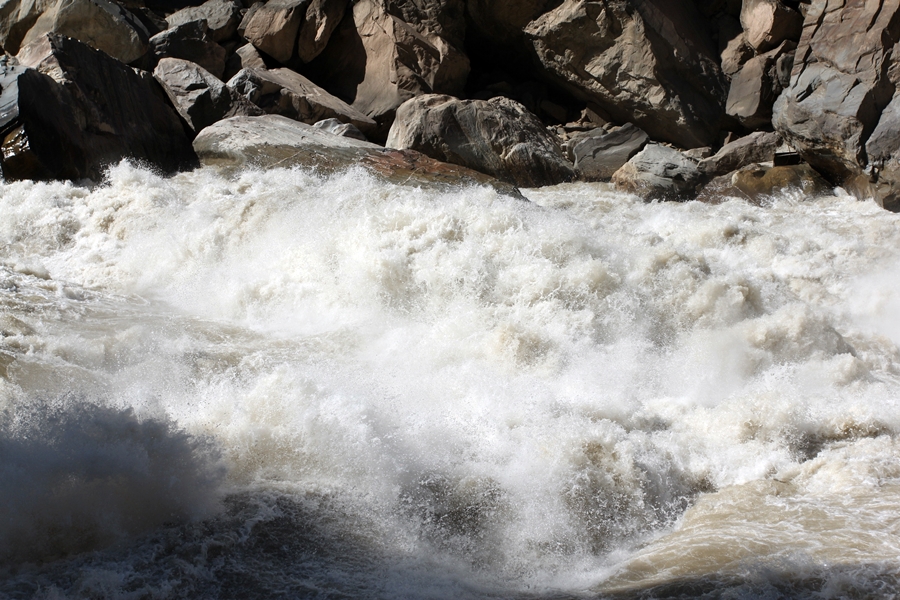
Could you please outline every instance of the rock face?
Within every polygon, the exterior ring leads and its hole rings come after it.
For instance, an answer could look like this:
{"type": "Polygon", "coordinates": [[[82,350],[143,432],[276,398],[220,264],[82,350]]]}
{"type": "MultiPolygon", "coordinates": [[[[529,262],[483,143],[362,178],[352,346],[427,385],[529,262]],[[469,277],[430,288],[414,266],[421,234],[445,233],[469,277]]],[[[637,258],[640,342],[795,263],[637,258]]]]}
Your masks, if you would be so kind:
{"type": "Polygon", "coordinates": [[[150,40],[150,45],[153,53],[157,60],[165,57],[178,58],[196,63],[214,75],[218,78],[222,78],[225,68],[226,51],[210,37],[208,28],[205,21],[189,21],[153,36],[150,40]]]}
{"type": "Polygon", "coordinates": [[[169,28],[173,28],[193,22],[205,21],[212,41],[219,42],[226,40],[234,35],[241,20],[241,4],[235,0],[209,0],[199,6],[185,8],[170,15],[166,19],[169,28]]]}
{"type": "Polygon", "coordinates": [[[771,123],[773,104],[784,88],[789,85],[790,73],[793,63],[796,44],[790,40],[782,42],[779,47],[769,52],[755,56],[746,61],[738,72],[733,76],[726,105],[726,112],[740,120],[742,124],[749,128],[766,127],[771,123]]]}
{"type": "Polygon", "coordinates": [[[309,166],[326,173],[341,171],[360,166],[374,174],[396,183],[418,186],[425,185],[430,186],[489,185],[504,194],[522,198],[517,189],[480,173],[454,165],[438,162],[412,150],[390,150],[374,144],[332,134],[317,128],[276,115],[267,115],[260,117],[237,117],[221,121],[203,130],[194,141],[194,148],[203,165],[237,168],[248,166],[267,168],[274,167],[309,166]]]}
{"type": "Polygon", "coordinates": [[[744,30],[746,41],[758,52],[765,52],[777,46],[786,40],[794,40],[798,38],[803,26],[803,18],[801,14],[785,5],[779,0],[743,0],[740,16],[741,24],[744,30]]]}
{"type": "Polygon", "coordinates": [[[690,198],[702,181],[702,176],[695,162],[676,150],[665,146],[651,144],[638,153],[613,175],[612,180],[618,188],[638,195],[647,200],[654,199],[676,200],[690,198]]]}
{"type": "Polygon", "coordinates": [[[724,111],[726,83],[718,65],[718,54],[691,3],[675,3],[668,0],[610,0],[603,2],[583,0],[565,0],[560,6],[531,23],[526,29],[542,69],[577,97],[595,103],[619,122],[633,122],[653,138],[687,148],[710,145],[716,142],[724,111]]]}
{"type": "Polygon", "coordinates": [[[699,166],[701,171],[711,177],[723,175],[731,172],[753,163],[769,162],[773,160],[777,149],[781,141],[777,134],[769,132],[756,132],[725,145],[714,155],[700,161],[699,166]]]}
{"type": "Polygon", "coordinates": [[[311,0],[307,8],[305,16],[298,35],[297,46],[298,58],[303,62],[309,62],[318,56],[326,46],[334,30],[342,20],[349,2],[348,0],[311,0]]]}
{"type": "Polygon", "coordinates": [[[239,26],[242,37],[259,49],[282,63],[288,63],[294,55],[296,42],[301,24],[304,18],[309,0],[270,0],[264,4],[254,6],[247,14],[239,26]]]}
{"type": "Polygon", "coordinates": [[[3,104],[15,105],[15,118],[6,118],[3,129],[2,168],[6,179],[99,179],[105,166],[125,158],[132,158],[171,171],[191,165],[195,159],[184,130],[174,111],[155,94],[147,80],[107,55],[63,36],[49,34],[21,50],[18,58],[26,69],[3,67],[3,104]]]}
{"type": "Polygon", "coordinates": [[[590,181],[608,181],[614,173],[645,146],[649,140],[648,134],[631,124],[612,129],[608,132],[602,129],[596,129],[589,135],[583,136],[572,146],[572,151],[575,161],[575,170],[579,180],[590,181]]]}
{"type": "Polygon", "coordinates": [[[196,64],[184,60],[172,58],[162,58],[154,71],[154,76],[161,85],[178,112],[193,131],[197,132],[217,121],[234,116],[257,116],[263,114],[261,110],[224,84],[215,76],[196,64]]]}
{"type": "Polygon", "coordinates": [[[891,100],[895,85],[887,73],[892,64],[895,44],[900,40],[900,5],[897,0],[839,2],[815,0],[809,6],[792,71],[790,86],[775,102],[773,123],[777,131],[796,149],[808,163],[834,181],[841,181],[860,174],[867,164],[866,142],[876,127],[881,113],[891,100]]]}
{"type": "Polygon", "coordinates": [[[535,116],[527,112],[521,104],[507,98],[499,97],[488,100],[461,100],[445,95],[424,95],[408,101],[399,108],[387,141],[387,147],[416,150],[435,159],[467,167],[488,174],[517,186],[534,187],[571,180],[574,174],[571,166],[565,159],[555,140],[535,116]]]}
{"type": "Polygon", "coordinates": [[[373,131],[376,122],[330,94],[301,75],[288,69],[281,68],[272,70],[258,69],[243,69],[228,82],[228,87],[262,109],[267,113],[280,115],[309,124],[325,119],[334,118],[342,122],[352,124],[361,131],[373,131]]]}

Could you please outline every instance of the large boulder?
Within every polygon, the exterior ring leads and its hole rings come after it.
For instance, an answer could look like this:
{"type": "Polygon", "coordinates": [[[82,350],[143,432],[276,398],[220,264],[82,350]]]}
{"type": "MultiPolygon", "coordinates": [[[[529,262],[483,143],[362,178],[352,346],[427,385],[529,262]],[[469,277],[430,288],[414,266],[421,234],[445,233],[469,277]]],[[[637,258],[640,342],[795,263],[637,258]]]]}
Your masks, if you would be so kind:
{"type": "Polygon", "coordinates": [[[777,46],[787,40],[797,40],[800,36],[803,25],[803,18],[800,13],[787,6],[780,0],[743,0],[740,16],[741,23],[746,41],[758,52],[765,52],[777,46]]]}
{"type": "Polygon", "coordinates": [[[193,22],[205,21],[212,41],[219,42],[226,40],[234,35],[241,20],[242,4],[236,0],[208,0],[200,6],[188,7],[169,15],[166,19],[169,29],[193,22]]]}
{"type": "Polygon", "coordinates": [[[162,58],[154,70],[154,76],[163,88],[178,112],[192,130],[197,132],[217,121],[234,116],[258,116],[263,114],[261,110],[200,66],[188,61],[174,58],[162,58]]]}
{"type": "Polygon", "coordinates": [[[725,112],[726,82],[719,66],[719,58],[704,22],[691,2],[672,2],[668,0],[607,0],[603,2],[584,0],[565,0],[561,5],[532,22],[526,29],[541,67],[546,74],[579,98],[596,104],[616,120],[634,123],[653,138],[685,148],[701,147],[716,143],[725,112]]]}
{"type": "Polygon", "coordinates": [[[371,143],[333,134],[318,128],[276,115],[268,115],[260,117],[236,117],[220,121],[200,132],[194,141],[194,148],[202,164],[231,169],[285,167],[301,166],[314,169],[320,173],[333,173],[361,167],[374,175],[396,183],[415,186],[458,187],[462,185],[485,185],[493,187],[501,193],[521,198],[521,194],[516,188],[485,175],[466,168],[437,161],[412,150],[390,150],[371,143]]]}
{"type": "Polygon", "coordinates": [[[393,148],[417,150],[435,159],[467,167],[490,175],[518,186],[533,187],[559,183],[574,178],[572,167],[565,159],[555,139],[544,127],[538,119],[517,102],[502,96],[488,100],[461,100],[447,95],[425,95],[410,100],[401,105],[389,133],[386,145],[393,148]]]}
{"type": "Polygon", "coordinates": [[[166,57],[182,59],[198,64],[218,78],[222,79],[225,69],[226,52],[223,47],[214,41],[210,34],[206,21],[190,21],[159,33],[150,38],[150,45],[155,61],[166,57]]]}
{"type": "Polygon", "coordinates": [[[571,149],[575,164],[576,174],[579,180],[588,181],[608,181],[614,173],[643,148],[649,141],[647,134],[632,124],[627,124],[618,128],[614,128],[609,131],[599,128],[593,130],[587,135],[580,136],[571,149]]]}
{"type": "Polygon", "coordinates": [[[239,27],[240,32],[243,37],[259,49],[282,63],[288,63],[294,56],[300,26],[304,18],[309,0],[268,0],[268,2],[255,4],[245,16],[239,27]]]}
{"type": "Polygon", "coordinates": [[[636,194],[647,200],[661,199],[666,200],[683,200],[691,197],[703,181],[703,177],[697,166],[696,162],[674,149],[662,145],[650,144],[632,158],[613,175],[612,181],[619,189],[636,194]]]}
{"type": "Polygon", "coordinates": [[[742,198],[754,204],[763,204],[786,194],[800,194],[804,198],[814,198],[820,196],[833,194],[833,189],[818,173],[807,164],[776,166],[757,164],[750,164],[728,174],[714,178],[698,193],[697,200],[708,203],[717,204],[727,198],[742,198]]]}
{"type": "Polygon", "coordinates": [[[769,52],[755,56],[744,63],[739,71],[733,75],[726,104],[726,112],[739,120],[748,128],[767,128],[771,126],[772,110],[775,100],[789,83],[796,45],[793,41],[788,40],[769,52]]]}
{"type": "Polygon", "coordinates": [[[376,125],[375,121],[363,114],[294,71],[285,68],[269,69],[244,69],[237,73],[228,83],[228,87],[262,109],[267,113],[280,115],[309,124],[325,119],[334,118],[353,125],[362,131],[372,131],[376,125]]]}
{"type": "Polygon", "coordinates": [[[866,140],[876,128],[882,111],[891,100],[896,85],[888,75],[895,53],[895,45],[900,39],[900,0],[837,2],[830,0],[813,0],[809,6],[792,71],[790,85],[775,103],[773,123],[777,131],[802,155],[803,159],[835,183],[862,174],[867,164],[866,140]]]}
{"type": "Polygon", "coordinates": [[[312,61],[324,50],[334,30],[342,20],[349,2],[348,0],[311,0],[307,8],[304,20],[300,28],[297,41],[297,48],[298,58],[304,63],[312,61]]]}
{"type": "Polygon", "coordinates": [[[15,54],[24,46],[51,32],[75,38],[126,63],[134,62],[146,53],[149,33],[142,23],[130,12],[117,4],[103,0],[7,0],[0,5],[0,47],[10,54],[15,54]]]}
{"type": "Polygon", "coordinates": [[[181,123],[172,108],[159,98],[148,80],[114,59],[75,40],[54,34],[49,34],[20,50],[18,58],[24,68],[5,66],[2,75],[4,134],[0,166],[6,179],[101,179],[104,167],[126,157],[153,165],[165,171],[171,171],[193,164],[195,157],[181,123]]]}
{"type": "Polygon", "coordinates": [[[702,172],[711,177],[723,175],[754,163],[770,162],[774,160],[776,151],[781,143],[781,139],[776,133],[768,132],[756,132],[724,145],[715,155],[700,161],[699,167],[702,172]]]}

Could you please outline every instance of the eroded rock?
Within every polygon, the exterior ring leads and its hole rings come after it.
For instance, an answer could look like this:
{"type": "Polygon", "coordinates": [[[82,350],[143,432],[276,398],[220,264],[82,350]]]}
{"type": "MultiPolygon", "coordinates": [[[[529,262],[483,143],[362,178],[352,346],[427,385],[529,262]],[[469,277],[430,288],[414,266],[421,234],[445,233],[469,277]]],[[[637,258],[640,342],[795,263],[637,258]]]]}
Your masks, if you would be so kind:
{"type": "Polygon", "coordinates": [[[607,131],[600,129],[595,129],[586,135],[582,134],[575,142],[571,149],[574,160],[577,179],[585,181],[608,181],[617,170],[642,149],[649,141],[647,134],[632,124],[627,124],[607,131]]]}
{"type": "Polygon", "coordinates": [[[691,198],[704,179],[695,162],[676,150],[662,145],[650,144],[632,158],[613,175],[612,180],[619,189],[636,194],[647,200],[657,199],[670,200],[682,200],[691,198]]]}
{"type": "Polygon", "coordinates": [[[242,5],[236,0],[208,0],[201,5],[194,7],[188,7],[169,15],[166,19],[169,29],[193,22],[205,21],[212,41],[219,42],[226,40],[235,34],[241,19],[241,13],[242,5]]]}
{"type": "Polygon", "coordinates": [[[714,155],[700,161],[699,166],[700,170],[709,176],[714,177],[726,174],[751,164],[773,161],[776,151],[782,141],[778,134],[769,132],[756,132],[725,145],[714,155]]]}

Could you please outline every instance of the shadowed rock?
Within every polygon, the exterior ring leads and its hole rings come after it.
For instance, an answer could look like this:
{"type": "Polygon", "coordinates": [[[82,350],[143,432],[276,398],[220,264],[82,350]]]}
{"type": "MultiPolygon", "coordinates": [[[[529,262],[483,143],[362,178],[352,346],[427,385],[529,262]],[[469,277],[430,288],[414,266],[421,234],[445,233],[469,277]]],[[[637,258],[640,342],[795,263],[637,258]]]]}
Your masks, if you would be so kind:
{"type": "Polygon", "coordinates": [[[772,108],[776,98],[789,83],[796,45],[793,41],[785,41],[776,49],[749,59],[733,77],[726,105],[726,112],[740,120],[743,125],[749,128],[769,127],[772,119],[772,108]]]}
{"type": "Polygon", "coordinates": [[[241,20],[241,4],[235,0],[208,0],[200,6],[186,8],[169,15],[166,19],[169,28],[174,28],[192,22],[205,21],[208,27],[211,40],[217,42],[226,40],[234,35],[241,20]]]}
{"type": "Polygon", "coordinates": [[[205,21],[189,21],[153,36],[150,40],[150,45],[156,60],[166,57],[182,59],[199,65],[219,79],[224,75],[226,51],[210,37],[208,28],[205,21]]]}

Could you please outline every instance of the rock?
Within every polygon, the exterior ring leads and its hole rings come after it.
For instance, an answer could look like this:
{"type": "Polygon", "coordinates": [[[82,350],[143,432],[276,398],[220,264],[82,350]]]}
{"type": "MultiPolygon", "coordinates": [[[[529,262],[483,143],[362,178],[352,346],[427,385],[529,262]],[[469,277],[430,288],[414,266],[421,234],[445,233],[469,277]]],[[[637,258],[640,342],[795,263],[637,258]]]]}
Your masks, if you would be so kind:
{"type": "Polygon", "coordinates": [[[757,52],[765,52],[777,46],[788,39],[795,41],[799,39],[803,26],[803,18],[801,14],[785,5],[779,0],[744,0],[742,6],[740,17],[746,40],[757,52]]]}
{"type": "Polygon", "coordinates": [[[756,132],[723,146],[714,156],[701,160],[699,164],[699,169],[710,177],[714,177],[726,174],[753,163],[768,162],[773,161],[776,152],[781,142],[779,134],[768,132],[756,132]]]}
{"type": "Polygon", "coordinates": [[[699,148],[690,149],[682,152],[684,155],[692,160],[699,161],[708,158],[713,155],[711,147],[701,147],[699,148]]]}
{"type": "Polygon", "coordinates": [[[790,85],[775,102],[773,124],[782,137],[800,153],[804,160],[835,183],[840,183],[849,177],[861,175],[867,166],[866,143],[869,134],[876,129],[881,112],[891,100],[895,86],[887,74],[894,59],[894,46],[900,39],[900,6],[896,0],[879,0],[863,3],[856,2],[848,4],[814,0],[809,6],[792,71],[790,85]]]}
{"type": "Polygon", "coordinates": [[[517,186],[532,187],[555,184],[573,179],[573,168],[565,159],[553,136],[546,130],[540,121],[520,104],[507,98],[499,97],[488,100],[462,100],[446,95],[423,95],[401,104],[389,133],[386,145],[393,148],[416,150],[432,158],[480,171],[517,186]]]}
{"type": "Polygon", "coordinates": [[[780,195],[791,193],[799,193],[806,197],[813,197],[833,194],[832,188],[819,173],[806,164],[773,167],[765,165],[754,164],[746,166],[732,173],[713,179],[698,195],[697,200],[715,204],[728,197],[737,197],[745,199],[755,204],[762,204],[780,195]]]}
{"type": "Polygon", "coordinates": [[[695,162],[674,149],[662,145],[650,144],[632,158],[613,175],[612,180],[619,189],[636,194],[647,200],[654,199],[677,200],[690,198],[702,181],[702,176],[695,162]]]}
{"type": "Polygon", "coordinates": [[[771,126],[772,108],[775,100],[789,83],[790,71],[793,62],[796,45],[793,41],[785,41],[776,49],[749,59],[733,77],[726,104],[726,113],[739,119],[744,126],[752,129],[771,126]]]}
{"type": "Polygon", "coordinates": [[[336,119],[332,118],[316,122],[312,126],[338,136],[346,137],[362,141],[368,141],[362,132],[353,125],[349,123],[343,123],[336,119]]]}
{"type": "Polygon", "coordinates": [[[645,146],[649,140],[647,134],[632,124],[627,124],[620,127],[612,129],[608,132],[599,128],[592,131],[588,134],[579,137],[572,148],[577,178],[584,181],[608,181],[614,173],[645,146]]]}
{"type": "Polygon", "coordinates": [[[721,67],[724,74],[729,77],[733,77],[749,59],[755,55],[753,48],[746,43],[746,39],[743,33],[728,42],[721,54],[721,67]]]}
{"type": "Polygon", "coordinates": [[[581,100],[594,102],[619,122],[632,122],[656,139],[687,148],[716,144],[724,114],[726,81],[718,65],[718,54],[701,17],[695,12],[693,3],[674,3],[669,0],[609,0],[603,3],[586,0],[565,0],[556,9],[545,14],[528,25],[526,31],[544,73],[581,100]]]}
{"type": "Polygon", "coordinates": [[[211,40],[215,42],[220,42],[226,40],[234,35],[241,20],[241,13],[242,5],[237,0],[208,0],[200,6],[184,8],[166,17],[168,28],[174,28],[192,22],[205,21],[208,27],[211,40]]]}
{"type": "Polygon", "coordinates": [[[467,12],[477,32],[480,36],[498,44],[507,45],[520,43],[524,40],[523,31],[530,22],[543,14],[555,4],[552,0],[470,0],[467,4],[467,12]]]}
{"type": "Polygon", "coordinates": [[[118,5],[104,0],[66,0],[48,1],[9,0],[0,7],[0,46],[11,54],[15,54],[24,46],[51,32],[75,38],[125,63],[130,63],[138,59],[146,53],[149,35],[143,24],[130,12],[118,5]]]}
{"type": "Polygon", "coordinates": [[[352,124],[361,131],[373,131],[376,122],[297,73],[285,68],[268,70],[254,69],[243,69],[228,82],[228,86],[267,113],[280,115],[309,124],[325,119],[335,118],[342,122],[352,124]]]}
{"type": "Polygon", "coordinates": [[[311,0],[308,6],[298,34],[297,49],[299,59],[305,63],[311,61],[319,55],[326,46],[334,30],[342,20],[349,2],[348,0],[311,0]]]}
{"type": "Polygon", "coordinates": [[[379,123],[379,133],[375,136],[383,139],[397,109],[404,101],[421,94],[438,93],[461,95],[469,72],[469,58],[435,31],[427,28],[433,21],[423,17],[413,26],[387,11],[382,3],[372,0],[358,0],[332,35],[332,40],[318,58],[310,64],[310,76],[332,93],[379,123]]]}
{"type": "Polygon", "coordinates": [[[162,58],[152,73],[166,93],[178,112],[192,130],[197,132],[217,121],[234,116],[257,116],[263,114],[261,110],[222,82],[215,76],[196,64],[176,58],[162,58]]]}
{"type": "Polygon", "coordinates": [[[247,13],[239,26],[240,35],[257,48],[282,63],[288,63],[294,55],[300,26],[304,18],[309,0],[270,0],[264,4],[258,5],[247,13]]]}
{"type": "Polygon", "coordinates": [[[208,27],[204,21],[190,21],[183,24],[162,32],[150,38],[151,49],[157,60],[166,57],[181,59],[195,63],[218,78],[222,78],[224,74],[226,52],[224,48],[213,41],[209,34],[208,27]]]}
{"type": "Polygon", "coordinates": [[[493,187],[503,194],[522,198],[517,189],[480,173],[459,166],[438,162],[412,150],[390,150],[371,143],[334,135],[323,130],[276,115],[267,115],[260,117],[236,117],[218,122],[200,132],[194,141],[194,148],[202,164],[230,168],[262,168],[304,166],[322,173],[333,173],[360,166],[376,176],[404,185],[456,188],[467,185],[485,185],[493,187]]]}
{"type": "Polygon", "coordinates": [[[181,123],[173,110],[158,97],[148,82],[133,70],[114,59],[75,40],[54,34],[49,34],[20,50],[18,57],[23,67],[33,67],[19,71],[6,65],[2,83],[5,120],[1,165],[5,179],[101,179],[105,166],[129,157],[169,172],[192,165],[196,160],[181,123]],[[10,98],[14,98],[15,110],[11,112],[10,98]]]}
{"type": "Polygon", "coordinates": [[[266,70],[267,66],[263,58],[252,44],[245,44],[237,49],[226,62],[225,71],[223,79],[227,81],[233,77],[242,69],[247,69],[266,70]]]}

